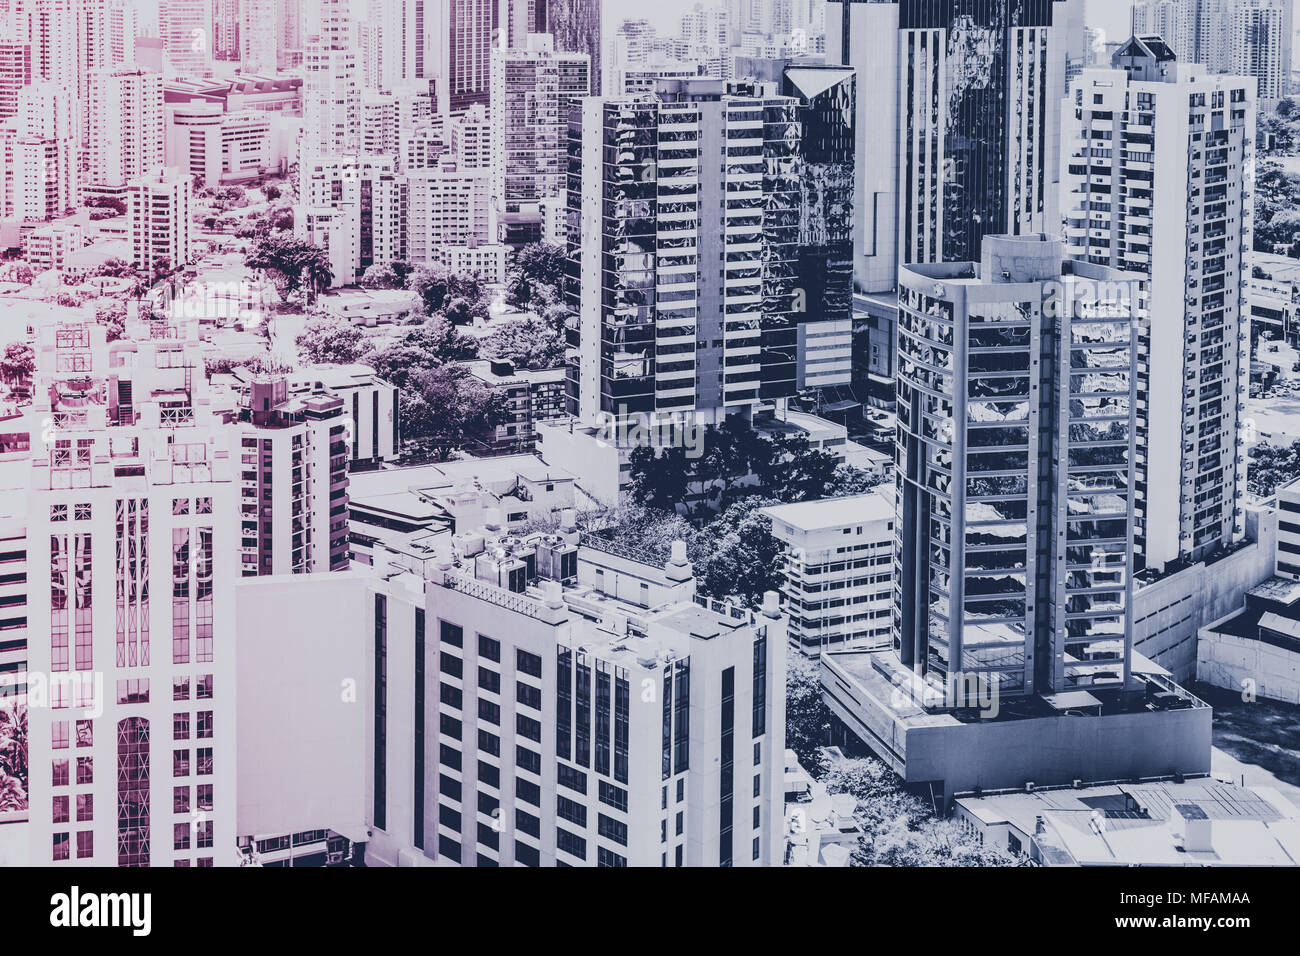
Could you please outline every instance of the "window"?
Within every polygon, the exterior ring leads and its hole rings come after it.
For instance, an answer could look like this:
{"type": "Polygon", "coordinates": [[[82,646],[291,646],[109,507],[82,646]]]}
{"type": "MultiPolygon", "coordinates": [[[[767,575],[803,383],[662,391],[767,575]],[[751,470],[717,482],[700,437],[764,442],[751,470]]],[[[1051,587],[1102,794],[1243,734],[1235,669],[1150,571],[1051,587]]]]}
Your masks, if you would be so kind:
{"type": "Polygon", "coordinates": [[[480,666],[478,669],[478,686],[483,689],[495,694],[500,694],[500,674],[480,666]]]}
{"type": "Polygon", "coordinates": [[[478,637],[478,650],[479,656],[496,663],[500,663],[501,655],[501,646],[499,641],[480,634],[478,637]]]}
{"type": "Polygon", "coordinates": [[[55,832],[53,836],[52,859],[55,861],[69,860],[69,834],[66,832],[55,832]]]}
{"type": "Polygon", "coordinates": [[[177,823],[173,825],[173,850],[188,850],[190,847],[190,834],[191,826],[189,822],[177,823]]]}
{"type": "Polygon", "coordinates": [[[212,775],[213,771],[213,748],[198,748],[196,752],[197,775],[212,775]]]}
{"type": "Polygon", "coordinates": [[[479,719],[495,725],[500,725],[500,706],[492,702],[483,699],[479,699],[478,704],[478,711],[479,719]]]}
{"type": "Polygon", "coordinates": [[[602,814],[598,814],[598,831],[599,835],[623,846],[627,846],[628,836],[628,828],[626,824],[602,814]]]}
{"type": "Polygon", "coordinates": [[[200,784],[196,786],[197,806],[199,810],[213,810],[213,784],[200,784]]]}
{"type": "Polygon", "coordinates": [[[93,757],[89,756],[77,757],[77,779],[76,781],[78,785],[88,785],[93,784],[93,757]]]}
{"type": "Polygon", "coordinates": [[[53,721],[51,725],[52,744],[51,745],[53,749],[65,749],[69,747],[69,721],[53,721]]]}
{"type": "Polygon", "coordinates": [[[69,760],[63,759],[52,761],[52,786],[67,786],[70,780],[69,773],[69,760]]]}
{"type": "Polygon", "coordinates": [[[201,711],[197,713],[197,729],[196,736],[200,739],[209,739],[213,737],[213,711],[201,711]]]}
{"type": "Polygon", "coordinates": [[[446,621],[440,621],[440,642],[459,648],[463,648],[463,629],[456,625],[446,621]]]}
{"type": "Polygon", "coordinates": [[[189,713],[175,713],[173,720],[173,740],[185,740],[189,739],[189,713]]]}
{"type": "Polygon", "coordinates": [[[200,700],[209,699],[213,699],[213,675],[201,675],[196,680],[196,698],[200,700]]]}
{"type": "Polygon", "coordinates": [[[173,813],[178,814],[186,814],[190,812],[190,788],[187,786],[178,786],[173,788],[173,813]]]}
{"type": "Polygon", "coordinates": [[[458,719],[446,714],[441,714],[439,718],[439,729],[442,736],[448,737],[458,741],[462,740],[462,722],[458,719]]]}
{"type": "Polygon", "coordinates": [[[541,725],[539,721],[522,714],[516,714],[516,733],[537,743],[541,743],[541,725]]]}
{"type": "Polygon", "coordinates": [[[520,649],[516,649],[516,666],[517,670],[525,674],[535,677],[540,678],[542,673],[542,661],[540,657],[520,649]]]}
{"type": "Polygon", "coordinates": [[[86,793],[76,795],[76,809],[78,822],[88,822],[93,820],[94,816],[94,798],[93,794],[86,793]]]}
{"type": "Polygon", "coordinates": [[[540,819],[536,816],[520,809],[516,809],[515,814],[515,828],[521,832],[540,839],[540,819]]]}
{"type": "Polygon", "coordinates": [[[532,709],[541,710],[541,690],[521,681],[517,683],[517,692],[516,696],[517,702],[532,709]]]}
{"type": "Polygon", "coordinates": [[[188,677],[177,677],[173,679],[173,701],[190,700],[190,681],[188,677]]]}
{"type": "Polygon", "coordinates": [[[578,793],[585,795],[587,791],[586,784],[586,774],[580,771],[562,764],[557,764],[557,783],[578,793]]]}
{"type": "Polygon", "coordinates": [[[628,792],[604,781],[599,781],[598,788],[600,801],[620,811],[626,812],[628,808],[628,792]]]}
{"type": "Polygon", "coordinates": [[[500,769],[481,760],[478,763],[478,780],[492,787],[500,789],[500,769]]]}
{"type": "Polygon", "coordinates": [[[527,866],[534,867],[540,866],[540,855],[537,849],[519,841],[515,841],[515,860],[527,866]]]}
{"type": "Polygon", "coordinates": [[[173,751],[173,777],[185,777],[189,775],[190,767],[190,754],[189,750],[182,750],[178,749],[173,751]]]}
{"type": "Polygon", "coordinates": [[[92,857],[94,853],[94,835],[92,831],[79,831],[77,834],[77,859],[84,859],[92,857]]]}
{"type": "Polygon", "coordinates": [[[480,729],[478,732],[478,737],[479,749],[493,756],[500,757],[500,738],[486,730],[480,729]]]}
{"type": "Polygon", "coordinates": [[[561,827],[557,827],[557,849],[584,860],[586,856],[586,843],[585,839],[576,835],[561,827]]]}
{"type": "Polygon", "coordinates": [[[538,785],[520,778],[516,778],[516,798],[536,807],[540,807],[540,788],[538,785]]]}
{"type": "Polygon", "coordinates": [[[520,746],[516,746],[516,765],[520,768],[540,776],[541,772],[541,755],[520,746]]]}
{"type": "Polygon", "coordinates": [[[586,828],[587,812],[586,807],[561,795],[557,795],[557,816],[582,828],[586,828]]]}
{"type": "Polygon", "coordinates": [[[77,748],[93,746],[93,721],[89,720],[76,720],[76,744],[77,748]]]}
{"type": "Polygon", "coordinates": [[[602,847],[598,847],[597,867],[627,867],[628,864],[626,858],[612,851],[602,847]]]}
{"type": "Polygon", "coordinates": [[[68,795],[60,795],[52,797],[52,822],[56,824],[69,822],[70,818],[70,803],[68,795]]]}

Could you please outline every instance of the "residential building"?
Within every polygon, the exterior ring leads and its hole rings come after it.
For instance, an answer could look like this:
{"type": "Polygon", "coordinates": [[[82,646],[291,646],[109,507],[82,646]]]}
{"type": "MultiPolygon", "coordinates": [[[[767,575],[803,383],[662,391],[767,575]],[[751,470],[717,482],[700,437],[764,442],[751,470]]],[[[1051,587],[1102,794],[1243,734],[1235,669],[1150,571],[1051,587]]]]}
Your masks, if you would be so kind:
{"type": "Polygon", "coordinates": [[[507,420],[496,426],[490,445],[493,453],[510,453],[531,450],[535,442],[535,422],[563,417],[565,413],[565,369],[561,368],[535,370],[525,369],[516,370],[510,361],[488,360],[467,363],[466,367],[470,374],[493,390],[498,390],[504,395],[507,407],[507,420]]]}
{"type": "Polygon", "coordinates": [[[122,191],[130,180],[156,175],[164,164],[164,134],[163,87],[161,75],[132,67],[117,68],[92,71],[89,77],[88,169],[85,182],[96,191],[122,191]]]}
{"type": "Polygon", "coordinates": [[[701,422],[720,421],[726,414],[750,414],[754,405],[794,395],[797,385],[797,285],[799,189],[798,101],[792,97],[759,94],[748,87],[734,90],[721,80],[661,81],[654,96],[586,98],[571,122],[569,187],[570,267],[567,296],[572,319],[568,406],[583,422],[595,422],[598,415],[658,417],[692,413],[701,422]],[[616,203],[602,200],[617,189],[622,197],[616,203]]]}
{"type": "Polygon", "coordinates": [[[1209,74],[1203,65],[1179,62],[1159,37],[1132,37],[1113,55],[1111,69],[1084,69],[1062,111],[1069,160],[1061,191],[1070,256],[1140,274],[1148,284],[1150,321],[1138,327],[1137,454],[1135,480],[1135,544],[1138,566],[1160,569],[1180,559],[1197,560],[1242,537],[1245,456],[1239,432],[1248,373],[1245,256],[1250,249],[1253,218],[1250,178],[1254,163],[1255,85],[1249,78],[1209,74]]]}
{"type": "Polygon", "coordinates": [[[247,396],[229,430],[232,456],[239,453],[241,532],[239,558],[243,576],[344,570],[349,566],[347,473],[349,423],[344,400],[320,387],[305,395],[290,395],[287,378],[280,376],[258,376],[249,383],[247,396]]]}
{"type": "Polygon", "coordinates": [[[151,174],[131,181],[127,185],[126,203],[130,229],[129,238],[133,265],[147,271],[161,264],[174,268],[191,263],[191,176],[175,168],[162,168],[151,174]]]}

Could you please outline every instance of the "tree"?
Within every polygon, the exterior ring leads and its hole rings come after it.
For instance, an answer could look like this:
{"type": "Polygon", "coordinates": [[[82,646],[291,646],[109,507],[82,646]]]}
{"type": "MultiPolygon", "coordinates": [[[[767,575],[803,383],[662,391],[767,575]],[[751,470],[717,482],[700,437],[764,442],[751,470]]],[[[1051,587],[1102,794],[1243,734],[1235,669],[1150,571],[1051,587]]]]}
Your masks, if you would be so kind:
{"type": "Polygon", "coordinates": [[[0,810],[19,810],[27,808],[27,791],[29,787],[28,744],[28,714],[26,705],[17,703],[9,704],[0,699],[0,810]]]}
{"type": "Polygon", "coordinates": [[[34,349],[27,342],[12,342],[5,347],[3,358],[0,358],[0,375],[6,383],[12,386],[21,385],[30,385],[35,369],[34,349]]]}
{"type": "Polygon", "coordinates": [[[508,419],[508,410],[504,395],[486,386],[458,365],[444,365],[437,368],[414,372],[400,395],[400,412],[404,433],[420,448],[437,460],[446,460],[454,452],[470,444],[486,441],[496,427],[508,419]]]}
{"type": "Polygon", "coordinates": [[[332,282],[333,276],[327,255],[324,250],[310,242],[298,238],[287,232],[270,232],[258,237],[246,259],[247,266],[268,274],[282,294],[293,294],[305,288],[311,295],[332,282]]]}
{"type": "Polygon", "coordinates": [[[281,197],[282,193],[281,189],[274,184],[267,184],[262,187],[263,194],[267,200],[272,202],[281,197]]]}
{"type": "Polygon", "coordinates": [[[96,322],[106,327],[106,342],[113,342],[122,338],[125,332],[126,304],[120,301],[98,309],[96,313],[96,322]]]}
{"type": "Polygon", "coordinates": [[[407,381],[414,373],[439,367],[445,364],[468,361],[477,357],[477,343],[473,338],[462,333],[443,318],[436,316],[410,329],[397,341],[365,357],[364,361],[375,369],[378,375],[400,388],[406,387],[407,381]]]}
{"type": "Polygon", "coordinates": [[[344,317],[320,315],[309,318],[296,340],[297,345],[307,359],[314,364],[349,364],[357,361],[366,350],[365,338],[361,331],[344,317]]]}
{"type": "Polygon", "coordinates": [[[548,369],[562,366],[565,358],[565,342],[561,333],[535,315],[530,314],[518,319],[511,320],[497,327],[483,343],[482,353],[485,357],[511,361],[517,369],[548,369]]]}
{"type": "Polygon", "coordinates": [[[649,445],[639,445],[630,452],[629,459],[632,496],[650,507],[674,513],[677,506],[686,499],[691,478],[692,466],[686,455],[686,449],[679,447],[669,447],[658,451],[649,445]]]}
{"type": "Polygon", "coordinates": [[[441,266],[416,266],[407,277],[406,288],[420,296],[427,316],[446,312],[454,299],[465,299],[469,309],[463,310],[466,322],[474,317],[487,314],[487,307],[490,303],[485,286],[478,275],[452,272],[441,266]]]}
{"type": "Polygon", "coordinates": [[[819,749],[830,742],[831,713],[822,696],[819,664],[798,654],[790,654],[788,660],[786,687],[786,747],[793,750],[800,764],[816,775],[821,769],[819,749]]]}
{"type": "Polygon", "coordinates": [[[718,597],[737,597],[740,604],[753,608],[761,605],[764,592],[780,590],[783,544],[772,535],[772,519],[759,509],[781,502],[752,496],[730,505],[698,534],[694,569],[698,590],[707,595],[718,597]]]}
{"type": "Polygon", "coordinates": [[[507,283],[506,299],[510,304],[521,308],[531,305],[535,297],[544,289],[548,289],[551,297],[560,288],[564,277],[567,254],[564,247],[545,243],[531,243],[521,247],[512,254],[507,283]]]}
{"type": "Polygon", "coordinates": [[[883,478],[876,473],[847,464],[841,464],[835,470],[823,489],[823,497],[830,498],[841,497],[865,493],[883,483],[883,478]]]}
{"type": "Polygon", "coordinates": [[[982,845],[953,821],[936,817],[930,806],[901,788],[897,776],[874,757],[841,761],[830,767],[821,767],[823,783],[830,794],[848,794],[856,800],[855,820],[864,832],[850,861],[857,866],[1018,866],[1018,861],[995,847],[982,845]]]}
{"type": "Polygon", "coordinates": [[[1276,446],[1264,441],[1254,445],[1247,468],[1247,481],[1249,492],[1260,497],[1268,497],[1274,494],[1277,488],[1300,476],[1300,440],[1296,440],[1289,446],[1276,446]]]}
{"type": "Polygon", "coordinates": [[[404,288],[413,268],[409,263],[401,261],[395,261],[390,263],[377,263],[367,268],[360,282],[361,287],[369,289],[400,289],[404,288]]]}

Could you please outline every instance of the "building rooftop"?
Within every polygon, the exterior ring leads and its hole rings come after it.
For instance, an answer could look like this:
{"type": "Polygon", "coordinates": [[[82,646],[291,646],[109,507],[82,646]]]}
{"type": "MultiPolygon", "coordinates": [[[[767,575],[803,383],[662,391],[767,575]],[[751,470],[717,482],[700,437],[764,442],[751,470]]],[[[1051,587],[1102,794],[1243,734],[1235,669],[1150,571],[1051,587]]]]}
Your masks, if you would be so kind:
{"type": "Polygon", "coordinates": [[[1204,778],[1180,782],[1173,780],[961,796],[956,799],[957,808],[987,826],[1008,825],[1031,838],[1046,865],[1292,865],[1300,864],[1300,812],[1272,788],[1246,789],[1204,778]],[[1195,836],[1187,833],[1188,824],[1205,828],[1195,836]]]}
{"type": "Polygon", "coordinates": [[[804,532],[838,528],[861,523],[892,520],[896,511],[891,488],[888,497],[875,489],[862,494],[772,506],[761,509],[771,517],[804,532]]]}

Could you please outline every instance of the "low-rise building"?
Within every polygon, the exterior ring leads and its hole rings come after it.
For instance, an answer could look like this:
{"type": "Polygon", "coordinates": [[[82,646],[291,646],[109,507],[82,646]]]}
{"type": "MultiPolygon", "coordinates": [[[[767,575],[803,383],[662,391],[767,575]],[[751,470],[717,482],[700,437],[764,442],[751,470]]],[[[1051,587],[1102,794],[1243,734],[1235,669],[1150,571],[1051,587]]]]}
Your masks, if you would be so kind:
{"type": "Polygon", "coordinates": [[[892,625],[894,522],[893,485],[883,491],[773,506],[762,510],[772,519],[772,535],[784,544],[782,590],[791,645],[806,655],[814,656],[829,648],[888,644],[892,625]]]}
{"type": "Polygon", "coordinates": [[[1173,778],[1140,783],[1128,782],[1054,789],[1034,788],[1008,792],[959,795],[954,803],[953,817],[982,844],[994,846],[1043,866],[1295,866],[1300,858],[1300,810],[1273,788],[1242,788],[1208,778],[1190,779],[1173,778]]]}
{"type": "Polygon", "coordinates": [[[509,360],[486,360],[466,363],[468,372],[488,387],[504,395],[508,410],[508,418],[496,427],[489,444],[493,453],[504,454],[531,450],[534,446],[536,423],[563,417],[565,413],[565,371],[564,367],[538,370],[516,369],[509,360]]]}

